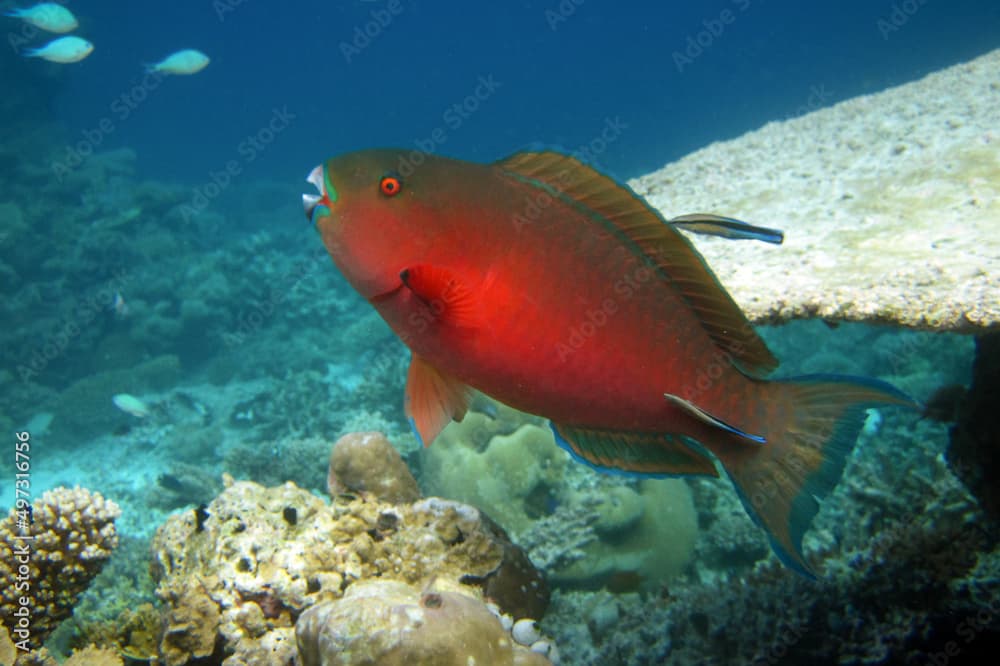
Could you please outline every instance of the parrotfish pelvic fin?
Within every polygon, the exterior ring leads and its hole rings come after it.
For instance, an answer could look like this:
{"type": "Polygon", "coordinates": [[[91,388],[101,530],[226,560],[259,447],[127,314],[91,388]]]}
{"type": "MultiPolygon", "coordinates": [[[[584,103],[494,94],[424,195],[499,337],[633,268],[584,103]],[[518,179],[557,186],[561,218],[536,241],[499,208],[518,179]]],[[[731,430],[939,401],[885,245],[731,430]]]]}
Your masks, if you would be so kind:
{"type": "Polygon", "coordinates": [[[554,152],[521,152],[497,162],[495,166],[509,178],[546,191],[582,212],[618,239],[680,294],[697,315],[702,326],[717,347],[728,355],[741,370],[760,379],[778,366],[778,362],[732,298],[723,288],[689,240],[632,190],[569,156],[554,152]]]}
{"type": "Polygon", "coordinates": [[[454,272],[442,267],[421,264],[404,269],[400,274],[400,279],[404,286],[428,306],[432,314],[437,320],[459,328],[469,329],[477,327],[480,323],[480,314],[478,304],[471,290],[454,272]]]}
{"type": "Polygon", "coordinates": [[[413,354],[408,372],[404,407],[405,413],[421,444],[426,447],[430,445],[441,431],[452,421],[461,421],[467,411],[472,392],[466,385],[447,373],[439,370],[417,354],[413,354]]]}
{"type": "Polygon", "coordinates": [[[767,440],[762,436],[748,433],[710,414],[691,402],[673,394],[665,393],[664,396],[668,401],[682,409],[692,416],[708,424],[761,445],[767,440]]]}
{"type": "Polygon", "coordinates": [[[709,214],[696,213],[674,217],[667,221],[669,225],[695,233],[737,240],[756,240],[773,244],[782,244],[785,234],[780,230],[752,225],[737,219],[709,214]]]}
{"type": "Polygon", "coordinates": [[[668,433],[628,432],[595,429],[550,423],[557,443],[577,459],[586,464],[601,471],[658,476],[673,476],[688,475],[719,476],[713,460],[703,451],[698,443],[680,434],[668,433]]]}

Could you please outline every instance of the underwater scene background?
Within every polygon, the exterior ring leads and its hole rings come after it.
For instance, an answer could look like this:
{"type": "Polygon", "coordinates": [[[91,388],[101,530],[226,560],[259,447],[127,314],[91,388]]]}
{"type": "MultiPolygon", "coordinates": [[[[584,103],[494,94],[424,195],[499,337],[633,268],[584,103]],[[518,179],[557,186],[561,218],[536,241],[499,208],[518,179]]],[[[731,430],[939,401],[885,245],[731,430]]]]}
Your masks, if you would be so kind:
{"type": "Polygon", "coordinates": [[[763,0],[674,3],[550,0],[476,4],[397,0],[279,4],[250,0],[141,2],[66,2],[94,52],[68,64],[25,56],[63,35],[5,16],[0,54],[0,312],[0,424],[8,448],[0,456],[0,533],[0,664],[403,664],[978,664],[1000,635],[1000,553],[997,549],[1000,242],[1000,4],[984,0],[809,3],[763,0]],[[557,447],[546,421],[477,394],[466,417],[423,449],[403,413],[410,352],[338,272],[301,208],[308,170],[336,154],[384,145],[485,163],[531,147],[561,149],[629,185],[665,213],[714,212],[785,231],[783,247],[691,236],[781,362],[778,376],[839,373],[884,379],[922,403],[922,411],[871,409],[837,486],[824,501],[803,543],[820,576],[812,581],[782,565],[726,478],[651,478],[599,473],[557,447]],[[189,47],[209,55],[209,65],[188,75],[149,65],[189,47]]]}

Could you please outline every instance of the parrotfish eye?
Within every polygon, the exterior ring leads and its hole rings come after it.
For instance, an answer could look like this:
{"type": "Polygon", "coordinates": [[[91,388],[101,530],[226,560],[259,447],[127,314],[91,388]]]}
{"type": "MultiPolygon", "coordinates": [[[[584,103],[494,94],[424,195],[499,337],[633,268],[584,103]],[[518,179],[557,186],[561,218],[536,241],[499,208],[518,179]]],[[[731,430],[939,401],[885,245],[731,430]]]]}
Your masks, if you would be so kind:
{"type": "Polygon", "coordinates": [[[379,187],[382,194],[388,197],[392,197],[398,194],[402,188],[402,181],[398,174],[394,172],[389,172],[382,176],[379,187]]]}

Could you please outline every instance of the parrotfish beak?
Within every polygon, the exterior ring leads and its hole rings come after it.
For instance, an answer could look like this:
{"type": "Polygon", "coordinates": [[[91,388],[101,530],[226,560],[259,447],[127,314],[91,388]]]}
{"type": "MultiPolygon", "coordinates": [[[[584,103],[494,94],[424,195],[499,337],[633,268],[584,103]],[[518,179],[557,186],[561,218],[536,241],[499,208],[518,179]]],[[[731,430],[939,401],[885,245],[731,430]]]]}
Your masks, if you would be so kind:
{"type": "Polygon", "coordinates": [[[328,215],[330,200],[325,186],[324,167],[322,164],[312,170],[306,180],[310,183],[314,185],[320,194],[303,194],[302,199],[306,218],[313,223],[317,214],[328,215]]]}

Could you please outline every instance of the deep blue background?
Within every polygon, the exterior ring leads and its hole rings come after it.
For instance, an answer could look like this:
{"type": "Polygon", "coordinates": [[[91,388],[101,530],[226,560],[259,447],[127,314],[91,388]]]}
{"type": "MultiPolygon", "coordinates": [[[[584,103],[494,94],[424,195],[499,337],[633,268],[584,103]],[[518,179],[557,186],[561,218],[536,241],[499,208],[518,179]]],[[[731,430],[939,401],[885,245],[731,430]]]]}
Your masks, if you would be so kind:
{"type": "MultiPolygon", "coordinates": [[[[442,113],[472,92],[480,75],[492,75],[502,86],[438,148],[441,153],[485,162],[537,142],[575,148],[599,134],[606,118],[618,116],[629,127],[598,160],[620,178],[642,174],[715,140],[733,137],[769,121],[801,113],[811,101],[826,104],[901,83],[1000,47],[1000,4],[994,0],[943,0],[803,2],[799,0],[721,0],[694,2],[585,1],[553,32],[545,12],[559,8],[556,0],[473,2],[400,1],[404,10],[349,64],[338,47],[386,1],[276,3],[263,0],[136,2],[129,0],[75,0],[68,5],[82,18],[79,33],[94,41],[97,50],[85,61],[59,70],[52,110],[75,138],[107,116],[115,120],[115,131],[103,141],[106,147],[131,146],[138,152],[141,174],[199,184],[230,159],[243,160],[238,144],[268,121],[274,108],[287,107],[296,119],[245,171],[279,181],[300,180],[309,168],[334,153],[379,145],[412,145],[443,124],[442,113]],[[212,64],[197,76],[166,79],[126,120],[120,121],[109,105],[142,79],[142,64],[182,47],[197,47],[212,56],[212,64]],[[681,73],[671,55],[728,8],[736,19],[681,73]],[[894,7],[918,8],[899,30],[884,37],[877,21],[890,18],[894,7]],[[235,6],[221,21],[214,6],[226,2],[235,6]]],[[[57,67],[29,60],[25,67],[57,67]]]]}

